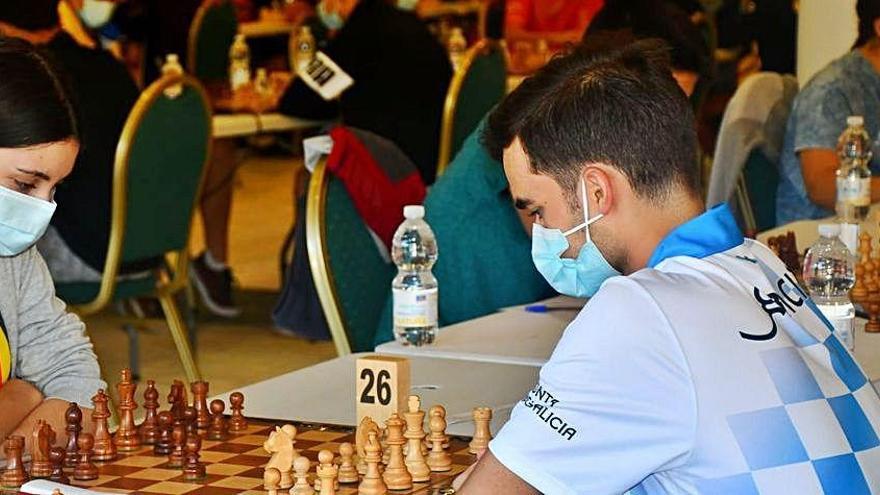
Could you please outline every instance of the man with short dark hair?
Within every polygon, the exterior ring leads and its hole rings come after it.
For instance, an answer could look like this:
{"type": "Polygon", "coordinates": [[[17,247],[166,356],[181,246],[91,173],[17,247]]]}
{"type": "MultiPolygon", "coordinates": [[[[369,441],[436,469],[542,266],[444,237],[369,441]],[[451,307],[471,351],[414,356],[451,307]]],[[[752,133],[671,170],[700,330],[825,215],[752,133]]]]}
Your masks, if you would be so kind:
{"type": "Polygon", "coordinates": [[[563,335],[535,385],[514,408],[509,419],[474,468],[462,478],[459,493],[478,494],[707,494],[872,493],[880,479],[880,399],[853,358],[780,260],[761,244],[743,238],[727,205],[704,212],[697,183],[696,140],[691,106],[671,75],[667,50],[653,41],[642,41],[622,47],[598,49],[587,44],[553,61],[513,92],[491,115],[485,139],[493,154],[503,156],[504,167],[516,205],[535,218],[531,260],[552,286],[563,294],[592,298],[563,335]]]}

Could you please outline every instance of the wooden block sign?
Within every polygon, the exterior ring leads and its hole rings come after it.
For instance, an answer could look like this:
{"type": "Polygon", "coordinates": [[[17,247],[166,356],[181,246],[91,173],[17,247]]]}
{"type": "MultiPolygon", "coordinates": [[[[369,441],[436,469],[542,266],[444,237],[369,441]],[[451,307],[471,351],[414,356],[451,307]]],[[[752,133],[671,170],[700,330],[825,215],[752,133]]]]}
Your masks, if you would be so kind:
{"type": "Polygon", "coordinates": [[[357,358],[356,369],[356,402],[357,424],[360,424],[364,417],[370,417],[383,429],[385,422],[393,412],[402,412],[406,410],[408,397],[410,393],[410,362],[407,358],[374,355],[357,358]]]}

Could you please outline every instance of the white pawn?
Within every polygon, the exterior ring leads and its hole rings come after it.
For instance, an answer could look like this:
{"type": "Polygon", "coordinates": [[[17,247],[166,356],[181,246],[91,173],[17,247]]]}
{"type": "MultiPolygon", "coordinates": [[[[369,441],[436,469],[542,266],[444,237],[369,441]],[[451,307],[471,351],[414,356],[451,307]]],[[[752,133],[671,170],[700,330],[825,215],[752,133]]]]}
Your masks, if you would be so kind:
{"type": "Polygon", "coordinates": [[[308,474],[310,466],[310,460],[304,456],[295,458],[293,466],[296,480],[294,485],[289,492],[290,495],[314,495],[315,493],[308,480],[308,474]]]}
{"type": "Polygon", "coordinates": [[[442,406],[436,405],[430,409],[429,429],[431,433],[429,439],[432,445],[432,449],[427,458],[427,463],[431,471],[436,472],[443,472],[450,471],[452,467],[452,463],[451,456],[444,450],[444,442],[448,441],[445,432],[447,425],[445,418],[446,412],[442,406]]]}
{"type": "Polygon", "coordinates": [[[350,443],[346,442],[341,444],[339,448],[340,460],[340,464],[338,472],[338,479],[339,483],[357,483],[359,479],[358,473],[354,464],[353,455],[354,457],[354,448],[350,443]]]}
{"type": "Polygon", "coordinates": [[[321,482],[320,495],[336,495],[336,479],[338,471],[337,467],[333,462],[334,457],[332,452],[328,450],[320,450],[318,457],[319,464],[316,468],[318,478],[321,482]]]}

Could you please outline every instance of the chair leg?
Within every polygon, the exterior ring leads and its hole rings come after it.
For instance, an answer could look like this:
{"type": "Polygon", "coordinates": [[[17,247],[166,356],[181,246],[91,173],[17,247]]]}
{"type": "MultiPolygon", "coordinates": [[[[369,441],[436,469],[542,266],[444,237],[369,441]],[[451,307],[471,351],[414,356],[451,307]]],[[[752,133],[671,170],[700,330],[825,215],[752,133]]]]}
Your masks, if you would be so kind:
{"type": "Polygon", "coordinates": [[[194,360],[187,333],[183,319],[182,319],[173,295],[166,292],[160,292],[159,299],[166,317],[170,332],[176,346],[181,363],[183,365],[188,381],[193,382],[201,380],[201,376],[197,366],[194,360]]]}
{"type": "Polygon", "coordinates": [[[132,373],[132,377],[135,382],[140,380],[141,373],[139,358],[139,336],[137,328],[131,324],[123,324],[123,330],[127,333],[129,341],[129,367],[132,373]]]}

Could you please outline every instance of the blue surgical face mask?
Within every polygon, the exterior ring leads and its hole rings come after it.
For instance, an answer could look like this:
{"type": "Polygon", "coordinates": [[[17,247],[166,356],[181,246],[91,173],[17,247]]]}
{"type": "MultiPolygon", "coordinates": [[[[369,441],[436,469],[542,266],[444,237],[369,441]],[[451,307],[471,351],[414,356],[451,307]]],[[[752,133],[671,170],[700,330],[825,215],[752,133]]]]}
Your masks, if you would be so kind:
{"type": "Polygon", "coordinates": [[[14,256],[23,252],[34,244],[45,232],[56,208],[56,204],[26,195],[0,186],[0,256],[14,256]]]}
{"type": "Polygon", "coordinates": [[[587,201],[585,183],[581,181],[581,195],[585,222],[565,232],[558,229],[549,229],[537,224],[533,224],[532,241],[532,259],[537,269],[554,289],[560,293],[575,297],[592,297],[606,279],[620,275],[607,261],[591,239],[589,226],[603,217],[602,213],[589,219],[589,205],[587,201]],[[583,229],[585,230],[586,239],[576,259],[562,258],[561,256],[570,246],[567,237],[583,229]]]}
{"type": "Polygon", "coordinates": [[[116,7],[116,3],[104,0],[84,0],[83,5],[79,12],[79,16],[84,23],[90,28],[97,29],[108,23],[116,7]]]}
{"type": "Polygon", "coordinates": [[[317,7],[317,13],[320,20],[326,28],[332,31],[338,31],[344,26],[344,20],[338,12],[328,12],[326,9],[325,2],[321,1],[317,7]]]}
{"type": "Polygon", "coordinates": [[[397,3],[399,9],[406,11],[414,11],[419,2],[419,0],[398,0],[397,3]]]}

